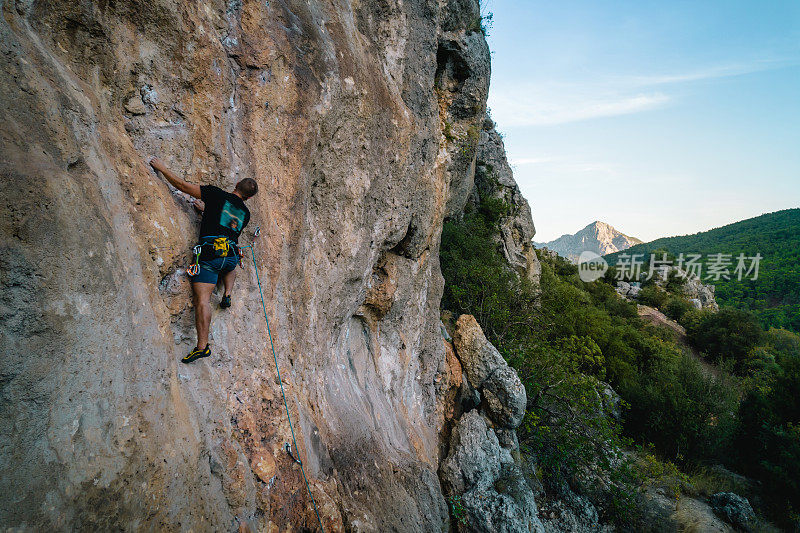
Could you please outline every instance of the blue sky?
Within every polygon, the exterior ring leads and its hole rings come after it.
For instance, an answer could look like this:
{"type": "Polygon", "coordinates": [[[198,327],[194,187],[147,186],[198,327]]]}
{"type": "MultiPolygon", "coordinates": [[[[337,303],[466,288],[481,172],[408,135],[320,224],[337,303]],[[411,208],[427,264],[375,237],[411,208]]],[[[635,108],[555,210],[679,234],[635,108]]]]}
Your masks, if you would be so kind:
{"type": "Polygon", "coordinates": [[[522,192],[530,202],[537,230],[536,241],[546,241],[578,230],[596,219],[608,222],[621,231],[646,240],[701,231],[771,211],[800,206],[800,1],[666,1],[652,2],[483,0],[483,14],[494,13],[488,40],[493,54],[489,105],[499,130],[504,134],[507,152],[522,192]]]}

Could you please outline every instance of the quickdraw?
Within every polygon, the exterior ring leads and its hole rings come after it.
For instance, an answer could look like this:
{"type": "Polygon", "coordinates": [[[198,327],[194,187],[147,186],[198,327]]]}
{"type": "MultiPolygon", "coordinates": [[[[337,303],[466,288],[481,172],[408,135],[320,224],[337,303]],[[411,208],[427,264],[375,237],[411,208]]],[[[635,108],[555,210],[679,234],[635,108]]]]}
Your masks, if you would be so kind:
{"type": "Polygon", "coordinates": [[[202,249],[202,245],[196,245],[193,249],[195,256],[195,261],[187,270],[187,274],[192,277],[198,275],[200,266],[199,264],[200,260],[200,256],[202,249]]]}

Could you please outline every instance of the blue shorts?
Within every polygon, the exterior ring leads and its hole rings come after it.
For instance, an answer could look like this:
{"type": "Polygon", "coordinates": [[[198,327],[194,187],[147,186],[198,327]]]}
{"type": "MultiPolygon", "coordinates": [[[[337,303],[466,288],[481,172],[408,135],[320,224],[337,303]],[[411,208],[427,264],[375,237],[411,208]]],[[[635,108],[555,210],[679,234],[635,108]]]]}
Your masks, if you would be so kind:
{"type": "Polygon", "coordinates": [[[227,257],[219,257],[208,260],[201,260],[198,274],[190,277],[191,282],[196,283],[207,283],[216,285],[220,276],[228,273],[235,269],[238,263],[238,258],[235,253],[227,257]]]}

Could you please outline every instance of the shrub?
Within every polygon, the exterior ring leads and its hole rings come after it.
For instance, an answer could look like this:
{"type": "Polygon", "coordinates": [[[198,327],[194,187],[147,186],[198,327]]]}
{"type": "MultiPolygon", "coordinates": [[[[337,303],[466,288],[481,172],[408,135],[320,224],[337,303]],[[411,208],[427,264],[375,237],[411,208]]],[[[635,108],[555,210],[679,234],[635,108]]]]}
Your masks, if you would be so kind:
{"type": "Polygon", "coordinates": [[[687,328],[689,342],[699,350],[705,353],[715,362],[719,362],[726,358],[733,361],[737,368],[741,369],[748,353],[761,339],[763,332],[757,318],[749,312],[730,308],[723,308],[717,313],[709,313],[702,315],[701,319],[687,328]]]}
{"type": "Polygon", "coordinates": [[[666,283],[665,288],[668,292],[675,293],[681,293],[686,283],[686,277],[679,275],[677,270],[670,270],[668,274],[666,283]]]}
{"type": "Polygon", "coordinates": [[[761,480],[769,489],[764,495],[770,510],[779,520],[781,526],[795,530],[799,525],[797,515],[800,509],[800,355],[796,354],[782,355],[778,358],[780,369],[766,387],[754,387],[739,407],[740,425],[735,451],[738,465],[744,467],[745,472],[761,480]]]}
{"type": "Polygon", "coordinates": [[[674,320],[679,321],[686,313],[694,308],[690,302],[683,298],[678,296],[671,296],[666,301],[663,307],[663,310],[666,315],[674,320]]]}
{"type": "Polygon", "coordinates": [[[788,356],[794,354],[800,357],[800,335],[784,329],[774,328],[770,328],[764,335],[763,339],[765,344],[780,354],[788,356]]]}
{"type": "Polygon", "coordinates": [[[636,386],[624,391],[632,408],[626,420],[626,428],[632,433],[639,436],[646,442],[652,442],[660,452],[670,459],[685,463],[713,457],[722,451],[725,442],[733,430],[733,417],[738,400],[736,387],[728,379],[711,375],[692,357],[686,354],[675,354],[659,361],[644,372],[636,386]]]}
{"type": "Polygon", "coordinates": [[[646,305],[657,308],[661,308],[665,303],[667,301],[668,295],[664,290],[653,284],[643,287],[639,293],[638,298],[639,301],[646,305]]]}

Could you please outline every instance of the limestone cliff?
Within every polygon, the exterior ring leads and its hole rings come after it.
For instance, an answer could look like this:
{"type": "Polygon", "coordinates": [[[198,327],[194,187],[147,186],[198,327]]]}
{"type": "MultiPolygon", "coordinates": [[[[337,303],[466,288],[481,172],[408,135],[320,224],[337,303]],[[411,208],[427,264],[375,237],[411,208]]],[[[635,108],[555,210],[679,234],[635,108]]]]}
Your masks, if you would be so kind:
{"type": "Polygon", "coordinates": [[[194,343],[190,290],[185,274],[199,219],[189,203],[150,171],[146,159],[155,154],[190,181],[230,188],[242,177],[256,178],[261,192],[249,203],[254,216],[244,242],[261,226],[255,249],[300,450],[326,529],[362,531],[439,531],[449,528],[448,510],[437,473],[446,445],[442,430],[461,376],[448,359],[438,323],[442,282],[437,259],[442,220],[462,208],[473,188],[475,161],[489,80],[489,51],[480,29],[478,0],[335,2],[331,0],[117,1],[4,1],[0,29],[1,262],[0,349],[0,525],[39,530],[305,530],[317,525],[299,470],[282,449],[290,437],[271,357],[252,264],[241,271],[231,310],[215,313],[212,322],[213,357],[185,367],[177,361],[194,343]]]}
{"type": "Polygon", "coordinates": [[[512,170],[508,162],[502,137],[496,129],[493,121],[487,116],[482,125],[476,161],[475,185],[470,198],[475,207],[483,200],[490,199],[502,201],[506,211],[498,222],[497,237],[501,249],[508,264],[517,271],[519,275],[527,277],[533,283],[538,283],[541,272],[541,266],[531,242],[536,232],[534,225],[529,204],[521,192],[514,178],[512,170]]]}

